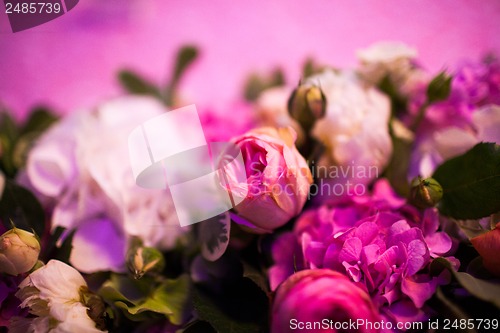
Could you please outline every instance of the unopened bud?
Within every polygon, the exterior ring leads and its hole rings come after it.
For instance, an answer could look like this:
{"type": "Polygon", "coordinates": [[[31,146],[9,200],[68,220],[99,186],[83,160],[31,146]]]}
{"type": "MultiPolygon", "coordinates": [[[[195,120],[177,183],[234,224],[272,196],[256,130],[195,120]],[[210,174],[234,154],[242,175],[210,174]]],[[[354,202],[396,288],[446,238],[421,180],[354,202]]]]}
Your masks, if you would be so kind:
{"type": "Polygon", "coordinates": [[[16,275],[25,273],[32,269],[37,262],[40,251],[40,244],[36,237],[33,233],[20,229],[14,227],[14,228],[4,233],[0,238],[0,273],[6,273],[12,275],[16,275]]]}
{"type": "Polygon", "coordinates": [[[134,276],[135,279],[139,279],[148,272],[159,271],[163,270],[165,263],[164,258],[161,252],[154,248],[141,246],[131,248],[128,253],[127,263],[129,270],[134,276]]]}
{"type": "Polygon", "coordinates": [[[294,118],[302,127],[306,132],[310,131],[317,120],[323,118],[326,112],[326,98],[322,90],[318,86],[301,85],[294,90],[288,102],[288,110],[292,118],[294,118]]]}
{"type": "Polygon", "coordinates": [[[411,184],[410,195],[410,202],[415,206],[419,208],[427,208],[435,206],[441,199],[443,194],[443,190],[440,184],[436,180],[432,178],[428,178],[424,179],[419,176],[412,180],[411,184]]]}

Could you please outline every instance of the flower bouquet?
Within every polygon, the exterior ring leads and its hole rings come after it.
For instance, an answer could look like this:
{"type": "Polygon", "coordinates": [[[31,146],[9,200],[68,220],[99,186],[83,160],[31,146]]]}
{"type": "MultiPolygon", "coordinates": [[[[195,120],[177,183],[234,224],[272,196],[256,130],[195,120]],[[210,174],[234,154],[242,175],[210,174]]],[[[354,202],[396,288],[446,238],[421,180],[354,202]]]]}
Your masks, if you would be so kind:
{"type": "Polygon", "coordinates": [[[172,77],[164,86],[156,86],[138,74],[125,69],[118,75],[125,93],[87,110],[76,111],[60,118],[46,108],[36,108],[22,124],[13,120],[8,109],[2,110],[0,129],[0,326],[12,332],[273,332],[431,332],[445,330],[476,332],[499,329],[500,309],[500,62],[494,55],[438,73],[430,73],[419,65],[416,50],[400,43],[379,43],[358,52],[359,64],[355,69],[340,69],[307,60],[299,85],[289,85],[280,69],[269,75],[252,75],[247,81],[241,101],[221,111],[193,105],[178,88],[182,75],[199,54],[197,48],[188,45],[179,51],[172,77]],[[198,146],[209,147],[213,165],[200,157],[198,146]],[[215,153],[216,143],[225,143],[219,155],[215,153]]]}

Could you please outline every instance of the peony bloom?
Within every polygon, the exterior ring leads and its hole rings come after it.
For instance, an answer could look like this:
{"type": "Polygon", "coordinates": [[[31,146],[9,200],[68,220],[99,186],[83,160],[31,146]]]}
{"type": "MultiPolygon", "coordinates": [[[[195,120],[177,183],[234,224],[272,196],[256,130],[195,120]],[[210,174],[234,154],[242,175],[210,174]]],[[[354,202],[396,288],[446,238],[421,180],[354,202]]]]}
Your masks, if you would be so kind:
{"type": "Polygon", "coordinates": [[[330,69],[320,74],[312,76],[306,80],[306,84],[319,86],[326,97],[327,105],[326,116],[317,121],[312,131],[313,135],[326,146],[327,153],[326,164],[338,166],[347,171],[346,179],[337,179],[341,182],[351,179],[356,182],[364,184],[377,177],[378,173],[371,173],[365,177],[352,177],[349,168],[360,168],[366,171],[371,168],[375,168],[380,171],[385,167],[392,153],[392,145],[388,125],[390,114],[390,100],[374,88],[364,88],[354,74],[349,72],[335,72],[330,69]]]}
{"type": "Polygon", "coordinates": [[[28,272],[37,262],[40,251],[40,244],[34,234],[18,228],[13,228],[0,236],[0,273],[6,273],[12,275],[16,275],[28,272]]]}
{"type": "MultiPolygon", "coordinates": [[[[294,144],[296,138],[295,133],[291,128],[276,129],[272,128],[259,128],[248,132],[241,136],[234,138],[233,142],[240,147],[245,165],[247,180],[247,184],[236,184],[229,186],[233,188],[244,188],[247,192],[245,199],[235,208],[239,215],[249,222],[248,227],[255,232],[268,232],[283,225],[293,217],[300,213],[307,199],[312,179],[310,171],[305,160],[297,150],[294,144]]],[[[241,197],[244,195],[236,193],[236,195],[241,197]]]]}
{"type": "Polygon", "coordinates": [[[413,65],[411,61],[417,57],[417,51],[403,43],[399,42],[380,42],[358,51],[357,55],[361,63],[359,71],[361,76],[365,81],[375,85],[379,83],[384,77],[389,76],[389,78],[394,85],[399,86],[404,83],[412,74],[413,65]]]}
{"type": "Polygon", "coordinates": [[[19,291],[15,294],[22,302],[20,306],[24,308],[27,307],[36,318],[18,318],[13,321],[10,328],[12,332],[49,332],[53,333],[72,332],[103,332],[96,327],[96,323],[87,314],[88,308],[84,303],[82,294],[86,291],[87,285],[84,279],[74,268],[56,260],[51,260],[46,265],[30,274],[19,286],[19,291]]]}
{"type": "Polygon", "coordinates": [[[175,242],[189,229],[180,227],[169,191],[144,189],[136,185],[129,162],[128,151],[128,136],[131,130],[143,122],[166,111],[161,103],[152,98],[128,96],[106,102],[91,111],[73,113],[64,118],[45,133],[29,153],[26,172],[32,187],[55,204],[52,220],[53,228],[60,226],[75,231],[70,262],[80,271],[88,273],[103,270],[121,271],[125,269],[125,254],[130,238],[137,235],[146,246],[168,249],[174,246],[175,242]]]}
{"type": "Polygon", "coordinates": [[[500,278],[500,258],[498,254],[500,250],[500,221],[494,229],[484,234],[475,237],[471,239],[472,244],[481,256],[483,260],[483,263],[487,270],[496,276],[500,278]]]}
{"type": "Polygon", "coordinates": [[[384,316],[393,321],[416,321],[425,319],[423,308],[424,304],[433,294],[438,282],[438,278],[433,278],[425,271],[432,258],[445,255],[452,249],[452,242],[447,234],[437,231],[439,226],[438,214],[435,209],[429,209],[422,213],[395,195],[386,180],[380,180],[375,185],[374,192],[370,195],[342,198],[313,210],[305,212],[298,220],[293,233],[285,234],[286,244],[278,239],[272,251],[275,264],[270,270],[270,280],[274,289],[292,269],[326,268],[340,272],[362,286],[368,292],[376,306],[381,309],[384,316]]]}
{"type": "MultiPolygon", "coordinates": [[[[325,269],[302,271],[291,276],[278,288],[272,309],[271,320],[271,332],[275,333],[296,332],[330,332],[347,331],[343,328],[334,326],[344,323],[348,324],[349,320],[353,321],[362,320],[373,323],[381,321],[377,309],[371,301],[369,295],[361,288],[340,273],[325,269]]],[[[378,330],[365,325],[361,325],[356,332],[377,332],[378,330]]]]}

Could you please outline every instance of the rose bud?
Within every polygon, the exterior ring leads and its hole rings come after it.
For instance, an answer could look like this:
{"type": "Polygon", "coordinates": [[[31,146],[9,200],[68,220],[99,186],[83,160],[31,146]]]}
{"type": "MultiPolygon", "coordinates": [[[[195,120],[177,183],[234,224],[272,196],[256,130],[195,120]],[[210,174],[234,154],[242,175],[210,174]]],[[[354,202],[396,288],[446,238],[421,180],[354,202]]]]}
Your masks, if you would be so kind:
{"type": "Polygon", "coordinates": [[[422,209],[426,208],[433,207],[441,200],[443,194],[443,190],[440,184],[433,178],[429,178],[423,179],[420,176],[413,179],[411,183],[410,196],[410,202],[415,206],[422,209]]]}
{"type": "Polygon", "coordinates": [[[20,229],[14,227],[14,228],[4,233],[0,238],[0,273],[6,273],[12,275],[16,275],[28,272],[37,262],[40,251],[40,244],[36,237],[33,233],[20,229]]]}
{"type": "Polygon", "coordinates": [[[269,232],[283,225],[293,217],[300,213],[307,199],[312,179],[311,173],[305,160],[299,153],[294,144],[296,137],[295,131],[291,127],[278,129],[267,127],[252,130],[241,136],[234,138],[233,142],[240,148],[245,165],[246,177],[246,184],[238,184],[235,177],[228,176],[231,190],[236,197],[243,197],[242,193],[235,193],[234,189],[245,189],[246,193],[245,197],[235,208],[236,212],[246,221],[235,221],[247,226],[250,231],[257,233],[269,232]]]}
{"type": "Polygon", "coordinates": [[[127,252],[127,265],[129,270],[133,275],[135,279],[140,279],[145,274],[149,272],[157,272],[161,271],[165,267],[165,263],[164,258],[161,252],[156,249],[151,247],[138,246],[134,246],[127,252]]]}
{"type": "Polygon", "coordinates": [[[471,239],[472,244],[477,251],[481,256],[483,260],[483,264],[486,269],[495,276],[500,277],[500,257],[498,254],[500,251],[500,223],[497,223],[495,229],[475,237],[471,239]]]}
{"type": "Polygon", "coordinates": [[[301,85],[293,91],[288,102],[288,110],[292,118],[298,122],[306,132],[309,132],[313,127],[316,120],[323,118],[326,112],[326,98],[322,90],[318,86],[313,86],[309,85],[301,85]]]}
{"type": "MultiPolygon", "coordinates": [[[[346,331],[345,326],[343,330],[341,325],[347,323],[351,320],[355,322],[359,319],[371,322],[380,322],[379,313],[366,292],[340,273],[327,269],[303,270],[291,276],[279,286],[273,304],[271,322],[271,332],[275,333],[296,332],[329,332],[346,331]]],[[[377,331],[364,325],[359,325],[357,332],[373,332],[377,331]]]]}

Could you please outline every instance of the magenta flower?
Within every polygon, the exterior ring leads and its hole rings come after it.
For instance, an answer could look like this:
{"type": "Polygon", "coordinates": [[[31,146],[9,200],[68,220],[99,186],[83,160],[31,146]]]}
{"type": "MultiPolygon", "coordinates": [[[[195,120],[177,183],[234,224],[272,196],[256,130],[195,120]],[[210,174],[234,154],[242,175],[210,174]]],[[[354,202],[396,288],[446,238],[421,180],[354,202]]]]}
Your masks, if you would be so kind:
{"type": "Polygon", "coordinates": [[[310,268],[327,268],[344,274],[352,281],[360,284],[370,295],[373,301],[390,320],[405,321],[425,320],[424,303],[433,295],[439,280],[430,276],[427,271],[431,258],[447,254],[452,249],[452,242],[448,235],[438,231],[439,223],[437,212],[433,209],[429,209],[422,213],[395,195],[386,180],[381,180],[376,183],[372,195],[342,198],[340,202],[325,204],[317,209],[306,212],[298,220],[293,233],[284,234],[275,244],[273,250],[273,257],[275,264],[270,270],[271,287],[276,288],[286,275],[295,269],[310,268]]]}
{"type": "MultiPolygon", "coordinates": [[[[275,333],[296,332],[326,332],[349,331],[349,327],[344,327],[350,323],[359,320],[379,323],[381,319],[376,308],[364,290],[341,274],[328,270],[305,270],[293,275],[284,282],[277,291],[272,310],[271,332],[275,333]]],[[[357,332],[376,332],[379,331],[366,325],[361,325],[353,330],[357,332]]]]}

